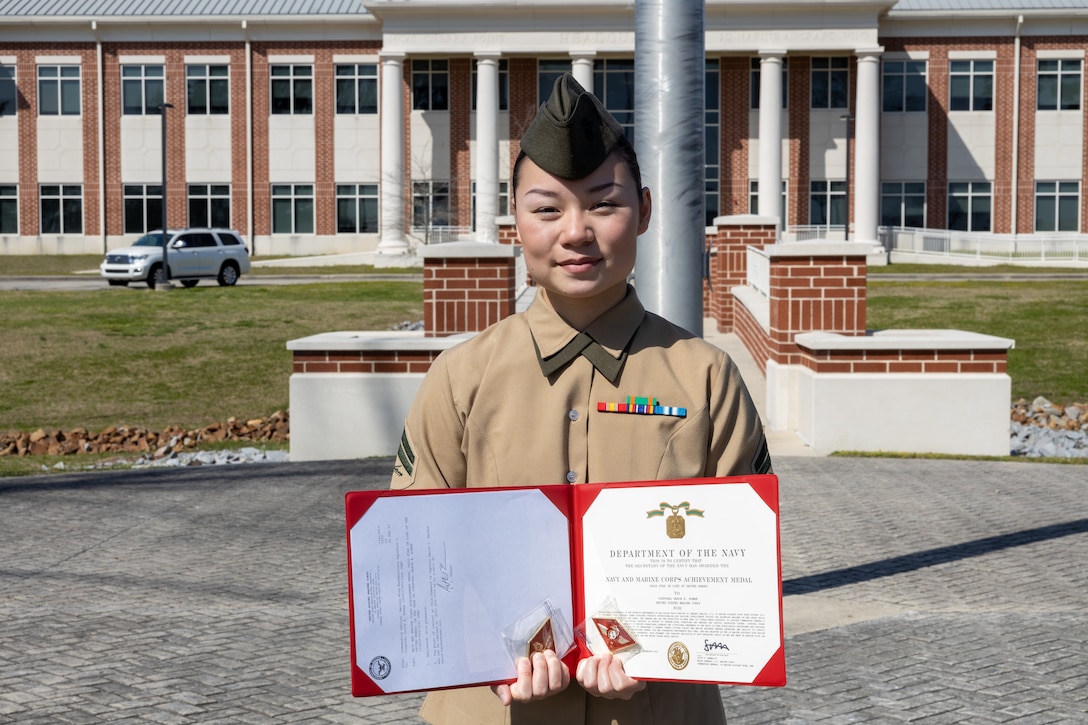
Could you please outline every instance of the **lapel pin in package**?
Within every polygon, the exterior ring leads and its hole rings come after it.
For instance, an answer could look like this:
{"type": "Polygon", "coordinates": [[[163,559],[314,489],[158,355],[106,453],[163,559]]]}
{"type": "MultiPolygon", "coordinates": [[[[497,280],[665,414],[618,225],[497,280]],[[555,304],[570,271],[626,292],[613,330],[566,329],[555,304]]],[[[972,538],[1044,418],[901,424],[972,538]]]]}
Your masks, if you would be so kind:
{"type": "Polygon", "coordinates": [[[515,662],[521,657],[531,657],[534,653],[552,649],[561,659],[573,648],[575,643],[571,627],[561,612],[551,601],[546,599],[502,631],[503,639],[512,658],[515,662]]]}

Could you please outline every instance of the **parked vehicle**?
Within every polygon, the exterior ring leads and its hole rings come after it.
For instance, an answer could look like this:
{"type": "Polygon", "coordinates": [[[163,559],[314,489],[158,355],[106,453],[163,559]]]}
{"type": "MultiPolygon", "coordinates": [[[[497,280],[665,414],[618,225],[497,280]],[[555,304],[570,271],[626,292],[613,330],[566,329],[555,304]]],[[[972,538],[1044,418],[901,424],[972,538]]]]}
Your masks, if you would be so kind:
{"type": "MultiPolygon", "coordinates": [[[[186,288],[196,286],[201,279],[215,279],[220,286],[233,286],[241,275],[251,270],[248,250],[238,232],[229,229],[191,228],[180,230],[169,230],[167,236],[169,247],[167,256],[171,281],[178,281],[186,288]]],[[[132,282],[145,282],[151,289],[166,281],[167,277],[163,264],[163,234],[159,229],[144,235],[131,246],[110,251],[100,266],[100,274],[113,286],[124,286],[132,282]]]]}

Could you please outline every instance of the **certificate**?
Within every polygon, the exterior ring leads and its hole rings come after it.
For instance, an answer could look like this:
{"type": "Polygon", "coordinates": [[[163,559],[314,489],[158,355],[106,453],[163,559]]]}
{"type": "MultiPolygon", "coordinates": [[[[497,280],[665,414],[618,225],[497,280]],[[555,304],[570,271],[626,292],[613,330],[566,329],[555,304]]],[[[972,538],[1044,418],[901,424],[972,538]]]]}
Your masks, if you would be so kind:
{"type": "Polygon", "coordinates": [[[361,696],[506,682],[516,679],[516,659],[536,647],[556,649],[573,672],[579,658],[611,651],[624,660],[627,673],[639,679],[771,685],[785,684],[781,603],[777,481],[773,475],[679,481],[567,485],[519,488],[352,492],[346,496],[347,516],[352,693],[361,696]]]}
{"type": "Polygon", "coordinates": [[[622,486],[577,486],[573,492],[581,525],[573,530],[582,568],[579,589],[587,647],[596,654],[609,649],[625,659],[626,673],[637,679],[700,681],[720,683],[784,685],[783,634],[776,481],[770,476],[749,478],[731,485],[718,481],[622,486]]]}

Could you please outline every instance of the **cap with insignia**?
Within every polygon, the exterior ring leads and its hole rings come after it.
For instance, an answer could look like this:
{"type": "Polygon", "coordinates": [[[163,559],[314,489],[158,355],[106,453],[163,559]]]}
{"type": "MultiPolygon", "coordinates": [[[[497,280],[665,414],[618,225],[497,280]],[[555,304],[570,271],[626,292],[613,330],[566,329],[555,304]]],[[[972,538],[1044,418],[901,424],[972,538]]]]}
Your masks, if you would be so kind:
{"type": "Polygon", "coordinates": [[[568,72],[556,80],[551,95],[541,107],[521,140],[521,148],[534,163],[551,175],[570,180],[584,178],[598,168],[615,149],[624,135],[623,128],[594,95],[585,90],[568,72]]]}

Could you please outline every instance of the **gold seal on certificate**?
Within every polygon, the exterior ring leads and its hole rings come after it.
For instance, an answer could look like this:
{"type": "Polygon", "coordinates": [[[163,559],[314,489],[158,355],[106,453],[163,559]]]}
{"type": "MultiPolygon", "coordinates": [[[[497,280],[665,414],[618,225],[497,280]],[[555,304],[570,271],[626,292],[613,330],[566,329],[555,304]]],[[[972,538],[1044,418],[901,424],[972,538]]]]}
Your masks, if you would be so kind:
{"type": "Polygon", "coordinates": [[[546,619],[532,635],[527,643],[526,652],[526,657],[531,657],[534,653],[548,650],[557,651],[551,617],[546,619]]]}
{"type": "Polygon", "coordinates": [[[667,654],[667,658],[672,668],[678,671],[685,669],[690,661],[690,655],[686,645],[678,641],[673,643],[668,647],[667,654]]]}

